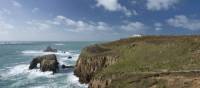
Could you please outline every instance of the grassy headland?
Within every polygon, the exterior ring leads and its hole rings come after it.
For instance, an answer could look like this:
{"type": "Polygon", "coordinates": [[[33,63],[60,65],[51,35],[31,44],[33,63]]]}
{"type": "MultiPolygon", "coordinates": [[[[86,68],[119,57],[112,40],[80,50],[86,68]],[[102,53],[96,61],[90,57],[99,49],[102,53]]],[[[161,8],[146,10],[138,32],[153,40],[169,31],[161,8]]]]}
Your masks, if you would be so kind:
{"type": "MultiPolygon", "coordinates": [[[[81,55],[89,57],[98,56],[108,55],[117,56],[117,60],[116,63],[110,65],[98,70],[92,78],[93,80],[98,79],[104,80],[109,79],[113,81],[106,87],[115,88],[151,88],[149,87],[156,88],[168,88],[174,86],[167,85],[168,81],[155,78],[153,80],[151,77],[152,75],[164,73],[168,73],[171,75],[163,75],[158,77],[168,77],[171,79],[177,76],[181,76],[185,77],[185,74],[189,74],[181,72],[191,72],[200,70],[200,36],[145,36],[143,37],[139,37],[123,39],[116,41],[108,43],[100,44],[87,47],[83,50],[81,55]],[[140,79],[147,76],[151,75],[150,78],[140,79]],[[138,82],[133,80],[141,80],[138,82]],[[172,73],[177,73],[174,75],[170,73],[172,73]]],[[[178,83],[176,86],[182,86],[181,81],[179,85],[178,83]]],[[[195,74],[191,75],[190,73],[189,76],[193,76],[195,74]]],[[[192,84],[189,86],[193,86],[192,84]]],[[[177,87],[175,88],[181,88],[177,87]]],[[[185,87],[188,88],[190,87],[185,87]]]]}

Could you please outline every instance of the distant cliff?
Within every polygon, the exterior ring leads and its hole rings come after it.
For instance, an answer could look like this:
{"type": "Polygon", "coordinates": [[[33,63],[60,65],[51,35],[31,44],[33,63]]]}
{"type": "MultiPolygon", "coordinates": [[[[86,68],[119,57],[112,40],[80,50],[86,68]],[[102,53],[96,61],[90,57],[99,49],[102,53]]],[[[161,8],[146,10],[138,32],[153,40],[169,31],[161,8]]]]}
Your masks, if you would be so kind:
{"type": "Polygon", "coordinates": [[[82,83],[88,83],[90,88],[198,88],[200,85],[200,36],[145,36],[141,37],[138,37],[123,39],[117,41],[101,44],[92,45],[87,47],[83,49],[76,64],[75,71],[74,70],[75,75],[79,77],[79,81],[82,83]]]}

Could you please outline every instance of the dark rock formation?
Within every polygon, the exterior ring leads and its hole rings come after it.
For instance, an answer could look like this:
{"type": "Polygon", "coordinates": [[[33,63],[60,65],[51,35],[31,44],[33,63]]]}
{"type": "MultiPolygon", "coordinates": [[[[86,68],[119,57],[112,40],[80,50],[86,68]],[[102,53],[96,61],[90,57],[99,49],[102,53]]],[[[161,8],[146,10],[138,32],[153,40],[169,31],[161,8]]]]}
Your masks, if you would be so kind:
{"type": "Polygon", "coordinates": [[[49,46],[43,51],[46,52],[57,52],[57,49],[54,49],[49,46]]]}
{"type": "Polygon", "coordinates": [[[53,73],[56,73],[59,69],[58,65],[59,65],[58,61],[57,60],[56,55],[52,54],[48,55],[40,56],[39,57],[33,58],[32,62],[30,64],[29,69],[32,69],[37,68],[37,64],[40,64],[40,69],[42,72],[49,71],[53,71],[53,73]]]}
{"type": "Polygon", "coordinates": [[[68,59],[71,59],[72,57],[73,56],[68,56],[68,59]]]}
{"type": "Polygon", "coordinates": [[[61,66],[62,69],[69,68],[74,68],[74,66],[70,66],[62,65],[61,66]]]}

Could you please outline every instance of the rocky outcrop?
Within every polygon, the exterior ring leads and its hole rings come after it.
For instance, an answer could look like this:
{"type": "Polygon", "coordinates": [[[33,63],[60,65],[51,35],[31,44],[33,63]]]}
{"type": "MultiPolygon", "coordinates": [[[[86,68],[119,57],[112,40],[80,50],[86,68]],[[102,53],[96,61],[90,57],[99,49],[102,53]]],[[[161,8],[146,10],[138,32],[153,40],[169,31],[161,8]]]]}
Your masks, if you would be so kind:
{"type": "Polygon", "coordinates": [[[57,49],[54,49],[49,46],[43,51],[46,52],[57,52],[57,49]]]}
{"type": "Polygon", "coordinates": [[[29,68],[30,70],[36,68],[37,68],[37,64],[40,64],[40,67],[39,67],[42,72],[49,71],[53,71],[53,73],[56,73],[59,69],[58,65],[59,65],[58,61],[57,60],[56,55],[52,54],[48,55],[40,56],[39,57],[33,58],[33,59],[30,64],[29,68]]]}
{"type": "MultiPolygon", "coordinates": [[[[79,81],[82,83],[89,83],[92,78],[94,77],[96,72],[102,70],[102,69],[107,67],[108,66],[113,64],[117,62],[118,56],[116,55],[111,55],[113,54],[107,55],[99,55],[89,56],[85,56],[82,52],[81,55],[80,55],[78,60],[76,64],[74,74],[79,77],[79,81]]],[[[100,53],[99,52],[99,51],[96,50],[94,51],[100,53]]],[[[94,50],[94,49],[92,50],[93,52],[94,50]]]]}
{"type": "Polygon", "coordinates": [[[62,65],[61,66],[62,69],[69,68],[74,68],[74,66],[70,66],[62,65]]]}
{"type": "Polygon", "coordinates": [[[76,64],[74,74],[78,76],[81,83],[88,83],[90,88],[200,88],[200,73],[198,59],[199,61],[199,52],[200,38],[195,36],[188,37],[182,36],[160,36],[144,36],[142,37],[137,37],[125,39],[103,44],[90,46],[82,50],[81,54],[76,64]]]}

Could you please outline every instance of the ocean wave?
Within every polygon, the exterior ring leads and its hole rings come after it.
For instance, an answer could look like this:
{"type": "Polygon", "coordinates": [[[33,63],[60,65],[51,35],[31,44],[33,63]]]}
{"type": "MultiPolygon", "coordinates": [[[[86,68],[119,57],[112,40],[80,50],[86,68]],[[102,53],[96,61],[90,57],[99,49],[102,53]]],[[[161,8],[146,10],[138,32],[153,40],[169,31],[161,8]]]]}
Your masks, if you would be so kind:
{"type": "Polygon", "coordinates": [[[8,68],[7,71],[1,72],[1,80],[11,80],[9,79],[17,80],[9,86],[12,88],[21,87],[25,85],[34,84],[36,84],[33,86],[29,88],[86,88],[89,86],[86,84],[80,84],[78,80],[80,79],[73,74],[73,70],[68,71],[70,72],[64,73],[58,73],[53,75],[53,73],[51,72],[42,72],[37,69],[29,70],[28,67],[30,65],[26,64],[21,64],[19,65],[18,65],[11,67],[8,68]],[[46,81],[42,84],[37,84],[40,79],[40,78],[44,78],[45,76],[45,80],[42,81],[46,81]],[[60,85],[60,83],[63,84],[63,83],[66,85],[60,85]],[[57,80],[58,79],[60,80],[57,80]]]}
{"type": "Polygon", "coordinates": [[[30,44],[34,42],[27,42],[15,41],[10,41],[8,42],[0,42],[0,45],[13,45],[26,44],[30,44]]]}
{"type": "Polygon", "coordinates": [[[62,43],[57,43],[54,45],[61,46],[65,44],[62,43]]]}
{"type": "MultiPolygon", "coordinates": [[[[79,80],[78,77],[75,76],[73,72],[74,69],[73,68],[60,69],[61,70],[57,73],[53,75],[53,72],[50,71],[46,72],[42,72],[38,69],[29,70],[29,64],[25,63],[15,63],[17,64],[12,64],[12,65],[4,69],[0,69],[0,80],[6,81],[9,80],[13,80],[14,82],[7,86],[11,86],[8,88],[13,88],[25,86],[29,85],[29,88],[86,88],[89,86],[86,84],[80,84],[78,80],[79,80]],[[42,84],[38,83],[38,81],[42,81],[41,80],[43,81],[42,84]]],[[[56,54],[57,56],[57,58],[60,64],[59,67],[61,68],[61,65],[68,65],[66,66],[74,65],[77,60],[79,56],[79,53],[72,51],[67,51],[49,52],[44,52],[41,50],[25,50],[21,52],[23,54],[21,55],[37,56],[49,54],[56,54]],[[68,58],[68,56],[72,56],[72,58],[68,58]]]]}
{"type": "Polygon", "coordinates": [[[14,77],[19,76],[26,75],[27,78],[32,79],[39,77],[45,77],[50,78],[48,77],[53,77],[53,72],[48,71],[50,72],[42,72],[38,69],[29,70],[28,67],[30,66],[27,64],[20,64],[22,65],[17,65],[13,67],[9,67],[9,69],[7,71],[3,72],[1,72],[1,74],[2,78],[6,78],[5,79],[14,77]]]}
{"type": "Polygon", "coordinates": [[[77,60],[80,54],[78,54],[72,51],[65,51],[51,52],[44,52],[40,50],[24,50],[26,51],[22,51],[23,56],[24,55],[35,56],[40,56],[44,55],[53,54],[57,55],[58,62],[62,65],[63,64],[67,65],[71,65],[75,64],[75,63],[77,60]],[[68,58],[69,56],[73,58],[68,58]],[[67,63],[70,62],[72,63],[67,63]]]}
{"type": "Polygon", "coordinates": [[[69,59],[68,57],[62,57],[58,58],[61,63],[64,62],[65,64],[65,61],[71,61],[76,62],[77,61],[80,54],[70,54],[72,55],[69,55],[73,57],[69,59]]]}
{"type": "Polygon", "coordinates": [[[23,53],[21,54],[27,55],[31,55],[36,56],[41,55],[54,54],[61,56],[67,56],[71,55],[71,53],[66,51],[50,52],[45,52],[41,50],[26,50],[21,52],[23,53]]]}
{"type": "Polygon", "coordinates": [[[81,88],[88,88],[88,85],[86,84],[80,84],[79,82],[79,78],[74,75],[72,71],[71,73],[68,73],[67,79],[71,79],[69,81],[71,85],[69,85],[73,87],[71,88],[77,87],[77,86],[81,88]]]}

